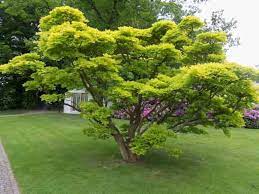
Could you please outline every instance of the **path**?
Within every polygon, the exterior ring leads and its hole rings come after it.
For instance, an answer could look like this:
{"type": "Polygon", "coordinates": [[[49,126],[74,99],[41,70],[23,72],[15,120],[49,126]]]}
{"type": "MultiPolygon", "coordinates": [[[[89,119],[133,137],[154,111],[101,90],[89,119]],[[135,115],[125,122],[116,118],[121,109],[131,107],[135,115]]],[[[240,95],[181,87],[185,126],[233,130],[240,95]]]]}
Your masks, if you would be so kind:
{"type": "Polygon", "coordinates": [[[11,168],[8,158],[4,150],[3,146],[0,141],[0,194],[18,194],[20,193],[15,179],[13,174],[11,168]]]}

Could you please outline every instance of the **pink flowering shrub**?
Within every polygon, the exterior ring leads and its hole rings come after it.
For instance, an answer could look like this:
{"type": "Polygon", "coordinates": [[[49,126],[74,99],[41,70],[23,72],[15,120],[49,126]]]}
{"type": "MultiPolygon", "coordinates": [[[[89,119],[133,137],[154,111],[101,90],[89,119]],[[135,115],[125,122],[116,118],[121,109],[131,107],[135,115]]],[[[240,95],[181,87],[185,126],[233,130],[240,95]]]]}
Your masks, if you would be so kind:
{"type": "Polygon", "coordinates": [[[246,128],[250,128],[259,129],[259,110],[258,105],[255,109],[249,110],[245,110],[244,117],[244,119],[246,123],[246,128]]]}
{"type": "MultiPolygon", "coordinates": [[[[157,114],[157,111],[160,110],[162,105],[159,100],[150,100],[148,101],[144,101],[142,105],[143,106],[142,113],[143,118],[148,119],[146,120],[151,121],[159,118],[165,115],[169,110],[167,109],[165,109],[157,114]],[[157,118],[156,119],[154,115],[156,115],[157,118]]],[[[185,115],[188,110],[188,103],[184,102],[180,102],[175,108],[175,110],[171,111],[171,115],[176,118],[178,117],[179,118],[185,115]]],[[[123,109],[121,109],[114,112],[114,118],[119,119],[129,119],[129,115],[127,111],[123,109]]],[[[207,114],[207,118],[209,119],[213,119],[214,117],[213,112],[208,112],[207,114]]],[[[132,111],[136,108],[132,106],[131,111],[132,111]]]]}
{"type": "MultiPolygon", "coordinates": [[[[143,119],[144,118],[148,120],[153,120],[154,112],[155,114],[156,110],[160,107],[160,102],[157,100],[150,100],[148,101],[144,101],[142,104],[143,108],[141,112],[142,112],[143,119]]],[[[129,115],[126,110],[122,109],[120,110],[119,110],[114,113],[114,117],[118,119],[129,119],[129,115]]],[[[132,107],[131,110],[132,111],[136,108],[134,107],[132,107]]],[[[163,114],[163,112],[159,113],[162,114],[163,114]]]]}
{"type": "MultiPolygon", "coordinates": [[[[149,101],[144,101],[142,105],[143,106],[142,113],[143,118],[144,118],[150,121],[157,119],[163,116],[169,111],[167,108],[162,111],[161,110],[162,105],[159,100],[147,100],[149,101]],[[157,118],[155,118],[155,114],[157,118]]],[[[171,114],[176,117],[180,117],[184,115],[186,113],[188,105],[187,104],[182,102],[177,105],[175,109],[171,114]]],[[[129,115],[126,110],[122,109],[120,109],[114,113],[114,117],[118,119],[129,119],[129,115]]],[[[132,106],[131,111],[135,109],[135,107],[133,107],[132,106]]]]}

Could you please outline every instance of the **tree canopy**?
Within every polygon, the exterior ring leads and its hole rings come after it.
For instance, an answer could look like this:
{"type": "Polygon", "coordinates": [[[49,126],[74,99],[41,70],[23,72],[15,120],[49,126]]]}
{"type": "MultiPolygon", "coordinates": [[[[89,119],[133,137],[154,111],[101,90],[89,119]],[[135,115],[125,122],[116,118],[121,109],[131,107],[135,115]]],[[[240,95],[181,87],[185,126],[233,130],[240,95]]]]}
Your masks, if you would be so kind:
{"type": "Polygon", "coordinates": [[[7,64],[0,66],[0,71],[5,74],[13,73],[23,75],[30,75],[30,80],[24,84],[27,90],[39,90],[44,93],[40,98],[49,103],[61,101],[66,97],[67,93],[57,92],[56,88],[62,88],[66,91],[77,88],[86,88],[94,100],[75,106],[81,111],[82,117],[90,121],[84,131],[86,135],[103,139],[113,137],[119,146],[123,160],[133,162],[153,148],[165,149],[170,155],[177,156],[180,151],[175,148],[166,147],[166,137],[175,137],[177,132],[189,132],[204,133],[202,129],[196,126],[205,126],[209,125],[223,129],[224,133],[229,134],[229,127],[238,127],[244,125],[242,113],[244,108],[251,106],[256,100],[256,92],[251,79],[255,78],[256,74],[248,68],[225,62],[224,45],[227,39],[225,34],[221,32],[209,32],[201,30],[204,24],[199,18],[192,16],[184,17],[179,24],[169,20],[162,20],[155,23],[149,28],[120,27],[116,30],[99,30],[88,25],[88,21],[79,10],[66,6],[56,8],[40,20],[40,27],[37,53],[33,52],[16,57],[7,64]],[[113,118],[119,113],[125,114],[127,119],[123,125],[117,125],[113,118]]]}
{"type": "MultiPolygon", "coordinates": [[[[87,0],[85,1],[77,0],[0,0],[0,64],[3,64],[15,56],[35,50],[37,46],[33,43],[39,38],[35,33],[37,32],[40,18],[48,14],[48,12],[56,7],[66,5],[80,9],[87,17],[89,21],[89,25],[102,30],[107,29],[116,29],[120,26],[130,26],[140,28],[149,28],[155,21],[165,18],[179,23],[184,15],[191,15],[200,11],[200,7],[206,0],[197,1],[195,0],[172,0],[168,1],[154,0],[124,0],[120,1],[114,0],[87,0]]],[[[25,92],[22,87],[22,83],[27,77],[11,75],[5,76],[1,75],[2,84],[0,87],[1,96],[4,96],[10,103],[4,104],[0,97],[0,107],[7,109],[15,107],[18,108],[25,108],[33,106],[38,100],[38,94],[31,92],[25,92]],[[20,96],[22,98],[16,98],[20,96]],[[27,104],[25,107],[23,104],[27,104]]],[[[238,44],[238,39],[233,38],[233,30],[236,25],[235,19],[228,21],[224,18],[223,12],[218,12],[214,13],[207,23],[204,30],[225,31],[228,36],[228,41],[226,48],[230,46],[238,44]]]]}

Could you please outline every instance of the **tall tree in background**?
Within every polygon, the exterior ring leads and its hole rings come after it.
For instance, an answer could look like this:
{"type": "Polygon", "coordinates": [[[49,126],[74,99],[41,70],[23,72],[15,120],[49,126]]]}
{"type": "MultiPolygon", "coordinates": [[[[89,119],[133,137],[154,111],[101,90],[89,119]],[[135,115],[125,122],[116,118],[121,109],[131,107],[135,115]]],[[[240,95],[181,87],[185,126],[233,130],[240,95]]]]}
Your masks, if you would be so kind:
{"type": "Polygon", "coordinates": [[[206,23],[205,29],[209,31],[223,31],[225,32],[227,36],[228,42],[225,47],[227,49],[231,48],[229,47],[238,46],[240,43],[240,38],[236,36],[233,32],[237,27],[237,20],[236,20],[233,18],[229,20],[228,21],[225,17],[224,19],[224,10],[220,10],[216,11],[213,11],[211,16],[210,20],[207,20],[206,23]]]}
{"type": "MultiPolygon", "coordinates": [[[[115,29],[119,26],[129,26],[141,28],[150,27],[152,23],[153,23],[160,19],[169,19],[175,21],[177,24],[185,15],[194,15],[202,10],[198,7],[209,0],[171,0],[169,1],[153,0],[100,0],[30,0],[0,0],[0,39],[1,49],[5,52],[0,52],[6,56],[0,56],[0,64],[4,60],[8,60],[15,55],[27,52],[32,47],[28,42],[35,34],[38,29],[38,22],[41,17],[45,15],[51,10],[57,6],[66,5],[80,9],[89,19],[89,25],[102,30],[105,29],[115,29]]],[[[233,19],[228,21],[224,18],[223,11],[215,11],[208,21],[207,29],[218,31],[224,31],[228,34],[231,34],[236,25],[236,21],[233,19]]]]}
{"type": "MultiPolygon", "coordinates": [[[[178,23],[185,15],[192,15],[200,11],[199,6],[208,0],[170,0],[168,1],[154,0],[71,0],[0,0],[0,64],[6,63],[10,59],[15,56],[23,54],[35,49],[34,41],[38,37],[34,34],[38,29],[38,22],[41,17],[46,15],[49,11],[58,6],[67,5],[80,9],[86,15],[90,22],[89,25],[101,30],[108,29],[115,29],[119,26],[130,26],[140,28],[148,28],[153,23],[160,19],[170,19],[178,23]]],[[[38,97],[32,93],[28,94],[23,90],[22,83],[24,78],[10,75],[7,77],[2,75],[1,80],[0,91],[3,96],[10,95],[8,91],[12,91],[9,99],[19,96],[20,98],[8,104],[17,104],[17,106],[22,108],[24,103],[29,104],[22,99],[29,99],[29,102],[37,103],[38,97]]],[[[228,21],[224,19],[222,12],[216,12],[212,15],[212,19],[207,21],[208,25],[203,30],[226,31],[228,38],[228,45],[231,46],[238,44],[238,40],[233,38],[233,30],[236,24],[234,20],[228,21]]],[[[0,107],[12,108],[5,105],[1,106],[0,107]]]]}

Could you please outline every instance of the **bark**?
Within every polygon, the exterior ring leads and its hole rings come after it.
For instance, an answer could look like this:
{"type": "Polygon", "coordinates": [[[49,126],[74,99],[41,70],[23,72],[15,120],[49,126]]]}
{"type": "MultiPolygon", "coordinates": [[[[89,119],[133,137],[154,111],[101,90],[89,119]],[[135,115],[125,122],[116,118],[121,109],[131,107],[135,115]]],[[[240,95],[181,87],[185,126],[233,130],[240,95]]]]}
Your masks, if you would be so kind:
{"type": "Polygon", "coordinates": [[[117,143],[120,150],[121,155],[124,161],[131,163],[134,163],[138,161],[139,157],[130,150],[128,144],[127,145],[122,135],[120,134],[116,134],[114,135],[113,135],[116,142],[117,143]]]}
{"type": "Polygon", "coordinates": [[[96,14],[99,20],[103,22],[105,25],[106,23],[106,22],[98,8],[96,6],[94,1],[92,0],[87,0],[87,1],[90,6],[93,11],[94,9],[94,11],[96,14]]]}

